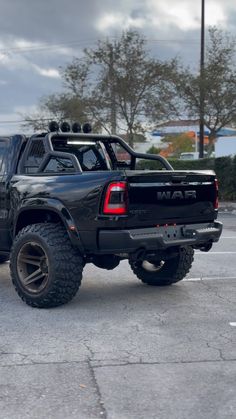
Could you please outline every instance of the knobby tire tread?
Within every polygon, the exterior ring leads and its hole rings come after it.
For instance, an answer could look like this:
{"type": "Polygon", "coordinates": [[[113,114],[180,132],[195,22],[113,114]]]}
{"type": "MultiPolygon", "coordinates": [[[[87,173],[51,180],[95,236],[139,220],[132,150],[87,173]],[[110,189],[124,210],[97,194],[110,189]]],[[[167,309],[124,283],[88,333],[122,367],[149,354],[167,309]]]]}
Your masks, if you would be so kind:
{"type": "Polygon", "coordinates": [[[163,267],[160,271],[152,272],[145,270],[142,265],[142,261],[132,262],[134,261],[129,261],[129,263],[133,272],[143,283],[154,286],[163,286],[170,285],[174,283],[178,282],[184,278],[190,270],[194,259],[194,249],[190,246],[186,246],[179,249],[179,255],[166,261],[163,267]]]}
{"type": "Polygon", "coordinates": [[[14,241],[11,252],[10,265],[10,270],[13,284],[18,294],[25,303],[33,307],[42,308],[47,308],[59,306],[68,302],[75,296],[80,286],[82,278],[82,274],[84,263],[82,258],[77,251],[72,246],[65,228],[61,224],[45,223],[28,225],[19,232],[14,241]],[[47,294],[41,297],[32,298],[32,296],[22,290],[18,285],[16,264],[18,243],[27,235],[34,235],[39,237],[52,249],[53,255],[53,264],[52,268],[55,274],[50,280],[50,286],[47,294]]]}

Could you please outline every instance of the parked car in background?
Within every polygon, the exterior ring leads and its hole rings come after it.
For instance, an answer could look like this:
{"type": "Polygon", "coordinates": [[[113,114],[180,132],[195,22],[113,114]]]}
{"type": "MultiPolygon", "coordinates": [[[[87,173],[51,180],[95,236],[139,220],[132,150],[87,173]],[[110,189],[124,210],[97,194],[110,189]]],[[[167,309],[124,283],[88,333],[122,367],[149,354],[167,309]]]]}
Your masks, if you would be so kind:
{"type": "MultiPolygon", "coordinates": [[[[182,152],[180,156],[180,160],[195,160],[199,159],[199,152],[182,152]]],[[[207,152],[204,152],[204,157],[208,157],[207,154],[207,152]]],[[[211,154],[210,157],[215,157],[215,155],[211,154]]]]}
{"type": "Polygon", "coordinates": [[[199,158],[199,153],[197,152],[184,152],[180,154],[180,160],[195,160],[199,158]]]}

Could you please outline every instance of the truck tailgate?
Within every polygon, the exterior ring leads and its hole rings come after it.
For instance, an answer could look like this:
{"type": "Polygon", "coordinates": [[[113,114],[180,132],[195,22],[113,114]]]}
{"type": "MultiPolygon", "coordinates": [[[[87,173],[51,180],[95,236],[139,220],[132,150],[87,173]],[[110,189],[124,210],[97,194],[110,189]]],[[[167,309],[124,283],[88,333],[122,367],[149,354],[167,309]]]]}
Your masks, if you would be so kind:
{"type": "Polygon", "coordinates": [[[212,171],[196,171],[192,172],[180,171],[135,171],[126,171],[128,185],[129,207],[129,217],[127,221],[127,226],[132,227],[141,226],[148,226],[168,224],[183,224],[198,222],[205,222],[214,220],[216,216],[217,197],[218,193],[215,173],[212,171]]]}

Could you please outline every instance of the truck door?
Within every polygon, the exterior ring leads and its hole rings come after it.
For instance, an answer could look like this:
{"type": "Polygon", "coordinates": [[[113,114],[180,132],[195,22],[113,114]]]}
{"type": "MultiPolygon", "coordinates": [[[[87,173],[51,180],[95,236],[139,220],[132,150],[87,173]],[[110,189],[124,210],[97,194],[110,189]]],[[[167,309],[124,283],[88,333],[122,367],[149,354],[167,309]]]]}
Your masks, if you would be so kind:
{"type": "Polygon", "coordinates": [[[7,160],[9,147],[9,139],[5,138],[0,138],[0,251],[8,251],[10,247],[10,228],[8,220],[9,207],[8,209],[9,204],[6,186],[8,170],[7,160]]]}

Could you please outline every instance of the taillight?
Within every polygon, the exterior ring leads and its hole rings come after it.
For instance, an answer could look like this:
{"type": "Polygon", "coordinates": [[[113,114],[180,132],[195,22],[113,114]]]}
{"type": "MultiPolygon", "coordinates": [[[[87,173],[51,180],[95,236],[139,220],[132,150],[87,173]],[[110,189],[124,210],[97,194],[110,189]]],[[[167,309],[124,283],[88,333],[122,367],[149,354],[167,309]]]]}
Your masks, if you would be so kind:
{"type": "Polygon", "coordinates": [[[214,208],[217,209],[218,209],[219,203],[218,194],[219,188],[218,181],[219,180],[215,179],[215,195],[214,208]]]}
{"type": "Polygon", "coordinates": [[[125,182],[113,182],[108,185],[106,192],[105,199],[103,207],[103,213],[106,214],[118,214],[122,215],[127,214],[127,183],[125,182]]]}

